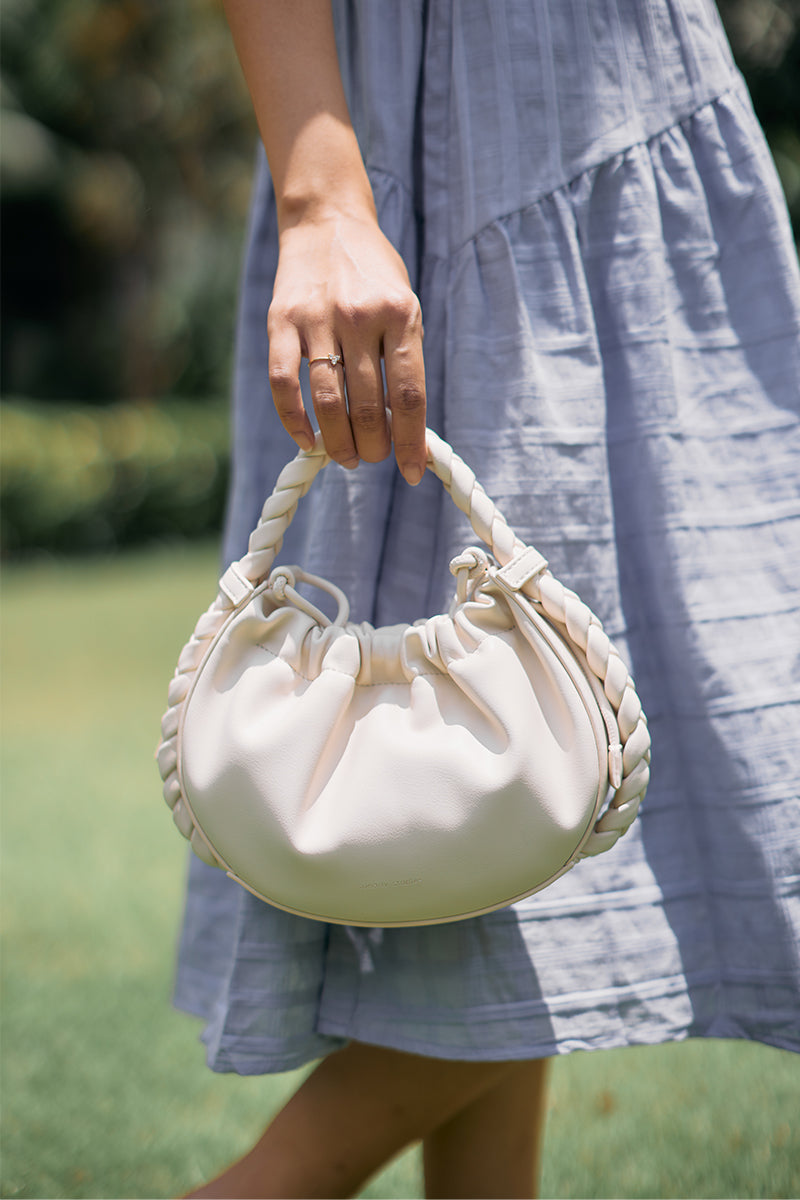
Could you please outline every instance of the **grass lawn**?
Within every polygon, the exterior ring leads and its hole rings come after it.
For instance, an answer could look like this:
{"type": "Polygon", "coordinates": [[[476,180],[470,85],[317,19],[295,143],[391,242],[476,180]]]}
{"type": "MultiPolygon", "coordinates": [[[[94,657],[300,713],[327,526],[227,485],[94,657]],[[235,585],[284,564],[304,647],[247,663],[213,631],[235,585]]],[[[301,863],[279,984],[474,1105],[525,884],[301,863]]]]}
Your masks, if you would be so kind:
{"type": "MultiPolygon", "coordinates": [[[[169,675],[198,614],[214,595],[216,551],[197,546],[84,563],[46,563],[5,568],[2,606],[2,897],[4,914],[2,1083],[3,1117],[2,1197],[166,1197],[182,1194],[246,1147],[303,1073],[251,1080],[214,1075],[205,1068],[198,1023],[171,1010],[168,998],[187,851],[162,802],[153,756],[169,675]]],[[[547,1130],[543,1195],[555,1197],[796,1197],[800,1192],[800,1058],[757,1045],[699,1042],[564,1058],[555,1064],[547,1130]]],[[[416,1197],[422,1194],[418,1154],[411,1150],[371,1183],[364,1197],[416,1197]]]]}

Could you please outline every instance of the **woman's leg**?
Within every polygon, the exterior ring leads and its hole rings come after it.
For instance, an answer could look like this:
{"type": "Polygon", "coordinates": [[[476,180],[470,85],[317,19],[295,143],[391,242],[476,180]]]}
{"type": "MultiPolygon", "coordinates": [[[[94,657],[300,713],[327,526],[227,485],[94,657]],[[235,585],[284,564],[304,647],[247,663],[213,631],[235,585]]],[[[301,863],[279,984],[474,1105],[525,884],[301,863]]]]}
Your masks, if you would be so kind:
{"type": "Polygon", "coordinates": [[[521,1062],[424,1139],[426,1196],[431,1200],[503,1197],[508,1199],[537,1197],[540,1168],[540,1157],[546,1107],[546,1085],[549,1060],[521,1062]]]}
{"type": "MultiPolygon", "coordinates": [[[[254,1148],[213,1182],[190,1195],[194,1197],[223,1198],[328,1198],[353,1196],[365,1181],[406,1146],[418,1140],[430,1140],[435,1131],[443,1129],[442,1139],[431,1141],[428,1156],[438,1196],[479,1195],[490,1196],[533,1195],[533,1191],[510,1191],[507,1183],[533,1167],[517,1165],[518,1158],[531,1165],[535,1158],[524,1138],[503,1133],[494,1115],[496,1102],[510,1118],[514,1097],[521,1097],[529,1087],[540,1091],[543,1073],[537,1064],[450,1062],[354,1043],[322,1061],[272,1122],[254,1148]],[[478,1137],[485,1121],[488,1125],[482,1144],[489,1159],[481,1169],[482,1193],[446,1189],[464,1185],[464,1174],[455,1168],[459,1154],[469,1152],[463,1137],[478,1137]],[[456,1120],[458,1113],[466,1114],[463,1133],[456,1120]],[[494,1190],[488,1190],[489,1179],[497,1181],[494,1190]]],[[[540,1114],[543,1106],[539,1100],[527,1103],[527,1112],[540,1114]]],[[[538,1130],[531,1130],[529,1141],[538,1145],[538,1130]]],[[[526,1121],[514,1121],[515,1131],[526,1121]]]]}

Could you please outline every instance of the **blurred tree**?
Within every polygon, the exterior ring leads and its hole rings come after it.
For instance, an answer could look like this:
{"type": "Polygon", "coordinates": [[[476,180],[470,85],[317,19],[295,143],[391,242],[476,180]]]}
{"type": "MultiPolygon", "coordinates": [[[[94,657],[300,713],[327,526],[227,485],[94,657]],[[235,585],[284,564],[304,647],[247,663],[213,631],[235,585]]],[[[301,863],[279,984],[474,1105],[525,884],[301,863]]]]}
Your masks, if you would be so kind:
{"type": "Polygon", "coordinates": [[[5,393],[92,400],[165,394],[222,394],[226,389],[234,316],[234,298],[256,132],[220,6],[212,0],[186,0],[174,5],[145,0],[5,0],[3,10],[2,71],[3,134],[2,179],[4,332],[2,350],[5,393]]]}
{"type": "Polygon", "coordinates": [[[800,236],[800,0],[717,0],[720,14],[725,25],[737,63],[745,76],[757,115],[769,141],[782,181],[792,219],[796,242],[800,236]]]}
{"type": "MultiPolygon", "coordinates": [[[[235,296],[256,131],[218,0],[183,0],[167,5],[154,0],[4,0],[2,12],[2,216],[4,237],[2,366],[5,393],[39,398],[91,400],[178,395],[223,395],[227,390],[234,321],[235,296]]],[[[719,0],[720,9],[780,169],[796,228],[800,229],[800,27],[798,0],[719,0]]]]}

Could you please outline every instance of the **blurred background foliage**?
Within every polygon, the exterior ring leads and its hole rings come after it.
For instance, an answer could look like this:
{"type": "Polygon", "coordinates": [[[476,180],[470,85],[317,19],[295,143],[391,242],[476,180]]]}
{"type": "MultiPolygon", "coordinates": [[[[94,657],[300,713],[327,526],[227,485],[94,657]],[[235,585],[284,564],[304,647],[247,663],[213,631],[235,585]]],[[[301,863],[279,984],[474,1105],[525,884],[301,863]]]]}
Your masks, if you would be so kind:
{"type": "Polygon", "coordinates": [[[3,305],[5,314],[2,357],[5,394],[92,402],[173,394],[206,396],[225,392],[233,324],[233,303],[256,132],[219,4],[211,0],[162,4],[149,0],[4,0],[2,24],[2,137],[3,305]]]}
{"type": "MultiPolygon", "coordinates": [[[[172,534],[205,533],[218,526],[228,466],[222,413],[229,381],[239,267],[256,137],[255,126],[218,0],[4,0],[2,11],[0,200],[3,235],[1,364],[3,396],[25,399],[4,404],[0,496],[5,554],[19,554],[29,549],[87,550],[172,534]],[[187,461],[195,462],[199,438],[214,461],[204,492],[187,461]],[[53,491],[46,503],[35,500],[43,487],[53,491]],[[177,406],[174,397],[193,401],[193,408],[177,406]],[[184,519],[194,502],[197,520],[184,519]]],[[[782,176],[796,231],[800,229],[800,23],[797,0],[720,0],[720,9],[782,176]]]]}
{"type": "Polygon", "coordinates": [[[207,537],[219,530],[227,488],[229,448],[227,404],[168,397],[158,403],[120,402],[108,406],[19,402],[5,402],[2,417],[0,540],[5,556],[20,556],[34,551],[95,553],[138,543],[207,537]]]}

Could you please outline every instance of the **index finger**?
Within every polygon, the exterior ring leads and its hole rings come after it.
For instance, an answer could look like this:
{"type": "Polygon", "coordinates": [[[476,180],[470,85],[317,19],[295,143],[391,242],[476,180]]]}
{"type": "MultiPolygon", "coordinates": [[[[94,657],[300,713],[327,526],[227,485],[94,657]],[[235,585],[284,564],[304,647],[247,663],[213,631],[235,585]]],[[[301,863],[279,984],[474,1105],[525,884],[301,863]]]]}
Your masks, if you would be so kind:
{"type": "Polygon", "coordinates": [[[426,401],[425,376],[421,337],[407,333],[395,342],[388,333],[384,340],[384,361],[386,377],[388,405],[392,415],[392,439],[399,469],[409,484],[416,485],[424,474],[427,462],[426,431],[426,401]]]}

